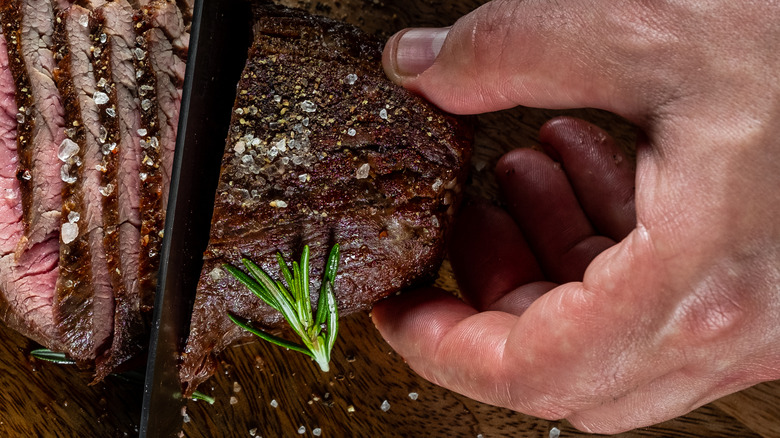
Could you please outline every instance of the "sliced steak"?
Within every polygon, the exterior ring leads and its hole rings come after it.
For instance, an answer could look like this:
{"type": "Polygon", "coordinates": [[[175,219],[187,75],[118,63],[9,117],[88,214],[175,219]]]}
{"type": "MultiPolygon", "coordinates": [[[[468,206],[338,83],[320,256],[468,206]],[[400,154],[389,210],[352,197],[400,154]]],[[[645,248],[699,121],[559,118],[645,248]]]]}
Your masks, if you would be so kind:
{"type": "Polygon", "coordinates": [[[90,58],[93,54],[89,25],[89,10],[78,6],[73,6],[58,15],[58,30],[55,36],[60,60],[55,76],[66,109],[67,135],[59,150],[59,157],[63,162],[61,171],[65,182],[60,239],[60,272],[55,299],[55,321],[70,355],[78,361],[93,361],[113,333],[114,302],[112,281],[118,278],[109,271],[109,263],[116,266],[116,254],[107,254],[104,235],[117,232],[104,228],[105,215],[116,214],[116,165],[114,158],[117,144],[108,141],[106,127],[101,124],[101,113],[110,104],[105,88],[98,90],[90,58]]]}
{"type": "Polygon", "coordinates": [[[57,275],[58,243],[56,236],[16,254],[16,250],[25,233],[21,195],[21,180],[16,177],[19,163],[17,136],[17,126],[26,126],[19,110],[22,105],[18,105],[15,96],[15,82],[9,60],[5,36],[0,32],[0,318],[11,328],[43,345],[53,349],[62,348],[57,340],[52,314],[52,303],[57,275]]]}
{"type": "Polygon", "coordinates": [[[282,317],[221,269],[226,262],[240,267],[242,256],[252,259],[279,280],[275,257],[277,250],[289,257],[298,257],[304,244],[311,246],[312,301],[316,307],[318,283],[330,245],[340,243],[342,255],[335,286],[340,315],[367,309],[379,298],[433,277],[444,255],[443,240],[451,220],[470,154],[470,128],[386,79],[381,66],[381,43],[346,24],[275,6],[260,6],[258,10],[254,43],[240,81],[218,185],[209,244],[206,250],[180,376],[189,394],[216,370],[215,355],[232,342],[247,335],[227,318],[229,312],[270,330],[281,325],[282,317]]]}
{"type": "Polygon", "coordinates": [[[24,215],[25,232],[18,245],[17,253],[49,239],[58,233],[62,203],[61,195],[62,187],[57,156],[57,149],[63,139],[63,111],[58,92],[53,80],[54,59],[51,47],[54,17],[51,1],[47,0],[8,0],[1,3],[4,32],[9,43],[10,64],[19,93],[16,100],[20,103],[19,152],[20,159],[18,171],[24,215]]]}
{"type": "Polygon", "coordinates": [[[141,128],[148,136],[140,142],[144,153],[141,166],[141,244],[139,281],[142,299],[142,308],[151,309],[154,299],[159,262],[159,252],[162,244],[165,213],[169,191],[184,73],[186,60],[181,59],[181,52],[174,53],[174,43],[181,44],[190,39],[182,29],[176,29],[174,24],[184,26],[176,6],[165,2],[154,1],[143,8],[136,16],[138,36],[134,53],[142,116],[141,128]],[[157,26],[161,23],[168,27],[167,33],[157,26]],[[175,39],[172,43],[168,35],[175,39]]]}
{"type": "Polygon", "coordinates": [[[105,75],[107,87],[111,88],[114,105],[105,108],[104,113],[111,116],[103,126],[108,126],[109,136],[116,139],[119,163],[117,177],[120,265],[123,287],[115,290],[114,332],[111,347],[96,362],[96,379],[101,379],[140,353],[147,343],[148,327],[144,322],[141,311],[141,298],[138,283],[141,215],[139,211],[141,182],[139,174],[143,156],[140,144],[142,130],[139,134],[140,124],[140,106],[133,59],[136,35],[133,26],[133,9],[125,0],[108,3],[94,11],[95,19],[103,24],[102,30],[92,33],[101,48],[101,61],[111,73],[105,75]]]}

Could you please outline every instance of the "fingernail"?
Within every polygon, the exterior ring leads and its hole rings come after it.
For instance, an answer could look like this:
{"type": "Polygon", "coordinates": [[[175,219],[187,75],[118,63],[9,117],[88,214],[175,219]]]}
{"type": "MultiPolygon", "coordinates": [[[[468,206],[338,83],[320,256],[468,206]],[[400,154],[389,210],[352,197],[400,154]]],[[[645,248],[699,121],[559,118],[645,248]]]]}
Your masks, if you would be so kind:
{"type": "Polygon", "coordinates": [[[395,54],[395,65],[397,74],[408,77],[411,76],[416,76],[428,69],[434,62],[440,51],[446,37],[450,28],[413,28],[402,32],[397,38],[395,54]]]}

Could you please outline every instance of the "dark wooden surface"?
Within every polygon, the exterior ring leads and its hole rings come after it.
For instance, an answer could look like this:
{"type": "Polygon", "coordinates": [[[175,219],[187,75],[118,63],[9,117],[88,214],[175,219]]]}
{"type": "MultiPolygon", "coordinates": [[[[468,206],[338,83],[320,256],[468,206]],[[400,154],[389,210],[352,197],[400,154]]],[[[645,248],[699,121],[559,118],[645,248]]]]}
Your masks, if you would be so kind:
{"type": "MultiPolygon", "coordinates": [[[[444,437],[547,437],[552,426],[561,429],[561,437],[584,436],[565,422],[551,422],[475,402],[431,384],[417,377],[381,339],[365,313],[343,319],[330,373],[321,373],[316,365],[305,357],[258,341],[233,346],[225,352],[219,372],[199,389],[217,399],[213,405],[191,400],[182,414],[181,437],[314,436],[314,429],[319,427],[322,437],[406,437],[417,436],[444,437]],[[382,410],[384,400],[389,404],[389,410],[382,410]],[[411,392],[419,395],[415,401],[410,398],[411,392]]],[[[90,375],[73,367],[38,362],[29,358],[31,343],[0,324],[0,437],[104,437],[137,435],[142,385],[111,377],[102,384],[88,386],[90,375]]],[[[722,399],[675,420],[620,435],[626,437],[780,437],[780,382],[769,382],[722,399]]],[[[369,31],[386,34],[408,25],[438,26],[448,24],[477,5],[480,1],[403,1],[391,2],[347,0],[338,2],[300,3],[328,15],[354,22],[369,31]]],[[[494,198],[498,195],[491,169],[501,154],[514,148],[535,146],[539,125],[561,112],[519,109],[478,117],[477,140],[468,195],[494,198]]],[[[564,113],[583,117],[604,127],[628,147],[633,141],[633,128],[613,116],[598,111],[570,111],[564,113]]],[[[455,287],[447,262],[436,284],[452,291],[455,287]]]]}

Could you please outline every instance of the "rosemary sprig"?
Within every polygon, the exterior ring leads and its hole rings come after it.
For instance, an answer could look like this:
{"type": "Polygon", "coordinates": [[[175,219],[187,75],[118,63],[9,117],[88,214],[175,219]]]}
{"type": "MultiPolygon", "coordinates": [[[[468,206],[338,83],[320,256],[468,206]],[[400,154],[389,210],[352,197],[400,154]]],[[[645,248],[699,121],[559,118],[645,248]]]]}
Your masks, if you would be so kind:
{"type": "Polygon", "coordinates": [[[291,270],[281,254],[277,253],[277,261],[286,285],[280,281],[275,281],[257,265],[247,258],[241,259],[248,274],[229,264],[224,265],[225,269],[257,296],[270,306],[281,313],[304,344],[297,344],[252,327],[249,322],[231,314],[227,315],[233,323],[267,341],[286,348],[303,353],[313,358],[324,372],[329,371],[330,355],[338,333],[338,313],[334,290],[334,280],[338,269],[339,245],[335,244],[330,252],[324,270],[316,312],[312,310],[309,287],[309,245],[304,247],[300,263],[293,261],[291,270]]]}

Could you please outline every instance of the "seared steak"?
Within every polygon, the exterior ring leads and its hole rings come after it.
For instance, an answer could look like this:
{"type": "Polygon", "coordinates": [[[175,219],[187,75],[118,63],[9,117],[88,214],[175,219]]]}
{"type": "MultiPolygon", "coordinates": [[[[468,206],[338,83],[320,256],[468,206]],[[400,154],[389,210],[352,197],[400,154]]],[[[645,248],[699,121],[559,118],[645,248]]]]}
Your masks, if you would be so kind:
{"type": "Polygon", "coordinates": [[[52,303],[55,283],[57,276],[58,243],[56,236],[17,253],[18,244],[24,237],[25,230],[21,190],[22,181],[16,177],[19,164],[17,136],[19,132],[16,127],[30,126],[24,123],[25,110],[19,111],[24,104],[18,106],[15,96],[14,79],[9,61],[5,35],[0,32],[0,318],[11,327],[24,335],[53,348],[58,348],[52,314],[52,303]]]}
{"type": "Polygon", "coordinates": [[[115,145],[107,142],[107,130],[100,122],[100,111],[109,104],[105,89],[98,89],[91,64],[92,46],[89,29],[89,11],[77,5],[58,15],[58,30],[55,35],[60,59],[56,77],[66,111],[67,139],[63,141],[58,153],[63,163],[61,172],[66,184],[63,192],[62,223],[60,237],[60,271],[55,300],[55,321],[71,356],[83,362],[94,360],[113,331],[113,288],[106,249],[104,242],[104,213],[107,207],[116,209],[114,179],[107,171],[110,167],[116,174],[116,163],[112,164],[115,145]]]}
{"type": "Polygon", "coordinates": [[[140,143],[142,130],[139,134],[140,112],[133,60],[133,51],[136,36],[133,26],[134,11],[125,0],[107,3],[94,12],[95,20],[102,23],[102,29],[95,29],[92,35],[101,48],[100,60],[108,73],[99,80],[106,79],[106,85],[112,104],[102,112],[110,117],[105,119],[108,133],[116,142],[118,165],[116,189],[118,200],[118,231],[120,264],[118,268],[122,278],[122,287],[114,289],[115,314],[114,319],[114,331],[111,347],[96,362],[96,379],[101,379],[118,367],[141,352],[147,341],[148,327],[144,322],[141,311],[141,297],[138,283],[141,221],[139,209],[141,180],[139,175],[142,156],[140,143]]]}
{"type": "Polygon", "coordinates": [[[2,10],[2,22],[7,40],[11,68],[17,85],[20,116],[19,154],[20,158],[18,173],[21,185],[21,197],[24,208],[25,234],[19,242],[17,253],[38,243],[46,241],[58,232],[60,221],[62,181],[59,176],[59,167],[56,152],[63,138],[63,112],[56,86],[53,81],[54,59],[51,47],[53,32],[54,14],[50,0],[6,0],[0,3],[2,10]]]}
{"type": "Polygon", "coordinates": [[[75,5],[69,0],[0,0],[0,160],[0,316],[7,324],[51,349],[66,352],[84,365],[95,364],[97,381],[139,354],[146,345],[156,282],[189,37],[188,27],[192,12],[189,1],[157,0],[85,0],[75,5]]]}
{"type": "Polygon", "coordinates": [[[141,107],[141,130],[147,135],[141,142],[144,157],[141,162],[141,247],[139,263],[140,267],[139,279],[142,308],[150,310],[153,305],[165,217],[176,136],[185,62],[173,54],[171,41],[157,25],[164,23],[177,44],[188,44],[189,38],[181,28],[183,24],[178,9],[173,5],[164,1],[153,1],[135,15],[137,35],[134,57],[141,107]]]}
{"type": "Polygon", "coordinates": [[[258,6],[254,40],[240,82],[222,164],[209,243],[206,251],[180,376],[189,394],[215,371],[217,354],[232,342],[249,334],[228,320],[228,312],[268,329],[278,328],[283,318],[223,270],[225,262],[241,267],[241,257],[249,257],[279,280],[275,252],[297,257],[306,243],[311,249],[312,300],[316,306],[318,283],[328,250],[335,242],[341,245],[341,264],[334,284],[341,316],[369,308],[379,298],[433,277],[443,257],[443,243],[465,174],[470,152],[470,131],[465,125],[386,79],[381,66],[381,43],[346,24],[276,6],[258,6]]]}

